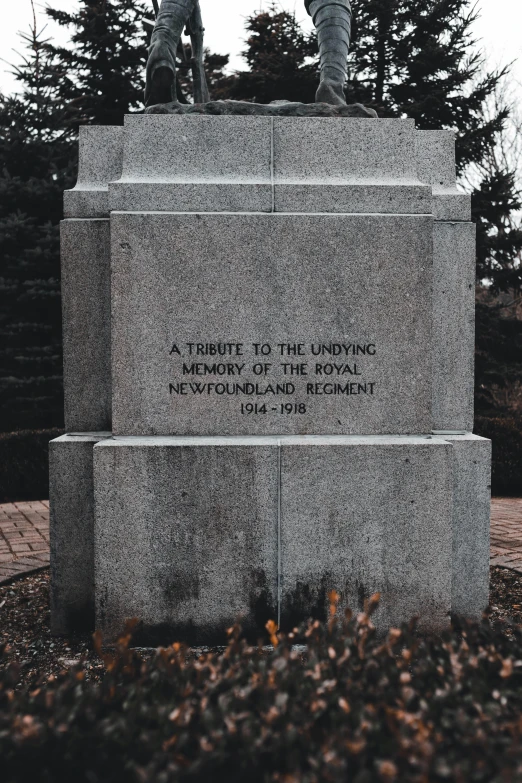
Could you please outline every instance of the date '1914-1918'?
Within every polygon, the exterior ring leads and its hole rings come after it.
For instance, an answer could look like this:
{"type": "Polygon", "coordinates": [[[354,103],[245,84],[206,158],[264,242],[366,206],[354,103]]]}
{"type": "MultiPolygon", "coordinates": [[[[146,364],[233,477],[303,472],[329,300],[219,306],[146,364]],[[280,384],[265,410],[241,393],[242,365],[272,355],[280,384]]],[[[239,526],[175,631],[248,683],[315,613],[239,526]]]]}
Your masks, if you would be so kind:
{"type": "Polygon", "coordinates": [[[274,412],[278,412],[283,415],[304,414],[307,412],[306,405],[302,403],[291,404],[293,403],[280,404],[279,406],[269,406],[265,404],[243,403],[241,406],[241,414],[248,415],[261,415],[266,414],[271,411],[274,412]]]}

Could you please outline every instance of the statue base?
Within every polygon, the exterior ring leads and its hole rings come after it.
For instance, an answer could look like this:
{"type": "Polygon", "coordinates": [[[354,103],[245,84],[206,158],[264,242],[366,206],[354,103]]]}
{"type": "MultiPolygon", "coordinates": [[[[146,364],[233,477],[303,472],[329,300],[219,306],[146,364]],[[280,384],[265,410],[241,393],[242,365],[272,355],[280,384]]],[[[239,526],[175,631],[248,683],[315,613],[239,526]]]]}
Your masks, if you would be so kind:
{"type": "MultiPolygon", "coordinates": [[[[221,644],[237,617],[254,642],[273,618],[287,631],[310,616],[327,621],[329,589],[341,593],[339,608],[361,611],[366,597],[382,593],[374,625],[382,632],[417,615],[424,630],[446,629],[450,613],[479,620],[488,603],[491,443],[473,435],[475,233],[469,197],[455,189],[455,138],[451,131],[417,131],[412,119],[391,119],[198,116],[127,116],[124,128],[83,127],[80,136],[80,181],[66,196],[62,240],[66,435],[50,445],[51,504],[52,628],[56,635],[97,627],[109,643],[123,630],[127,617],[140,620],[140,644],[221,644]]],[[[272,104],[262,110],[288,111],[289,104],[272,104]]]]}
{"type": "Polygon", "coordinates": [[[202,115],[266,116],[279,117],[331,117],[354,118],[378,118],[377,112],[358,103],[349,105],[333,105],[325,103],[316,103],[308,104],[286,101],[275,101],[269,104],[261,104],[244,101],[224,100],[226,101],[216,101],[200,104],[183,104],[176,102],[151,106],[145,110],[145,114],[202,115]]]}

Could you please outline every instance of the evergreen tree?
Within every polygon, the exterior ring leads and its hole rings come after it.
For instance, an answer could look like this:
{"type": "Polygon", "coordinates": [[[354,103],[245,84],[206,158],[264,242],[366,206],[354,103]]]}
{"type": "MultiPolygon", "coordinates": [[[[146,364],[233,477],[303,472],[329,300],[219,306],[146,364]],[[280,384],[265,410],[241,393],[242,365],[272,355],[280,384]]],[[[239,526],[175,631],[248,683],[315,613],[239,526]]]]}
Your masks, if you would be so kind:
{"type": "Polygon", "coordinates": [[[452,128],[457,130],[457,164],[459,172],[467,165],[481,159],[496,133],[501,131],[508,112],[503,106],[495,116],[485,119],[483,105],[505,75],[505,71],[484,73],[483,58],[476,48],[472,28],[478,14],[476,7],[470,0],[359,0],[355,9],[348,92],[348,99],[361,101],[375,108],[382,117],[407,116],[415,120],[420,129],[437,129],[452,128]]]}
{"type": "Polygon", "coordinates": [[[45,11],[55,22],[72,30],[71,46],[59,47],[48,42],[47,51],[54,59],[60,97],[67,109],[67,124],[73,129],[86,124],[109,125],[121,125],[125,114],[142,109],[147,49],[150,34],[143,23],[150,14],[150,6],[139,0],[80,0],[79,6],[73,13],[49,8],[45,11]]]}
{"type": "Polygon", "coordinates": [[[73,184],[74,152],[62,128],[64,111],[57,97],[57,86],[54,79],[52,58],[46,51],[46,42],[38,31],[35,18],[30,33],[22,36],[28,53],[15,74],[22,86],[22,95],[13,97],[0,96],[0,430],[60,425],[62,421],[61,379],[61,333],[59,247],[58,223],[61,216],[63,190],[73,184]]]}
{"type": "Polygon", "coordinates": [[[477,276],[479,281],[488,281],[492,294],[511,292],[508,300],[517,300],[522,294],[522,115],[517,105],[517,95],[513,93],[508,81],[500,83],[485,105],[486,120],[493,118],[506,106],[510,106],[510,113],[505,126],[489,146],[479,162],[470,168],[468,179],[473,183],[478,183],[473,192],[473,209],[474,219],[477,224],[478,243],[477,276]]]}
{"type": "MultiPolygon", "coordinates": [[[[20,95],[0,97],[0,430],[63,426],[59,230],[64,190],[74,186],[77,163],[77,128],[84,124],[122,124],[125,113],[143,110],[144,76],[150,30],[144,22],[151,17],[152,6],[141,0],[79,0],[76,10],[69,12],[47,9],[48,15],[61,25],[72,28],[71,45],[57,47],[38,32],[35,14],[30,34],[21,36],[28,53],[15,72],[20,85],[20,95]]],[[[227,79],[223,70],[229,58],[206,52],[206,64],[212,85],[218,90],[227,79]]]]}
{"type": "Polygon", "coordinates": [[[477,227],[477,277],[479,281],[488,281],[492,292],[511,291],[514,297],[522,293],[522,268],[520,264],[520,256],[522,252],[522,229],[519,220],[513,220],[513,215],[522,208],[522,201],[516,185],[513,172],[500,170],[484,177],[472,195],[472,214],[477,227]]]}
{"type": "Polygon", "coordinates": [[[475,413],[479,416],[499,416],[508,417],[520,414],[520,400],[522,393],[522,320],[509,315],[502,303],[484,291],[477,302],[476,317],[477,337],[476,342],[475,413]]]}
{"type": "MultiPolygon", "coordinates": [[[[47,13],[55,22],[72,30],[70,46],[58,47],[48,43],[48,50],[59,64],[57,69],[61,97],[68,110],[67,120],[70,127],[75,128],[82,124],[122,125],[125,114],[143,111],[146,66],[150,36],[154,21],[153,3],[144,0],[81,0],[74,13],[48,8],[47,13]]],[[[205,68],[212,96],[214,100],[228,93],[230,79],[224,72],[229,59],[227,55],[218,55],[205,50],[205,68]]],[[[187,43],[184,47],[185,56],[179,56],[177,61],[181,100],[192,99],[192,80],[190,70],[191,47],[187,43]]]]}
{"type": "MultiPolygon", "coordinates": [[[[349,62],[348,102],[359,102],[376,109],[381,117],[407,116],[414,119],[420,129],[457,129],[457,164],[460,172],[467,165],[481,159],[502,128],[509,111],[502,106],[494,116],[485,118],[484,104],[505,75],[504,71],[483,74],[483,58],[475,49],[472,28],[478,14],[470,0],[358,0],[354,4],[353,37],[349,62]]],[[[281,98],[313,102],[319,76],[316,37],[303,32],[294,14],[278,11],[274,3],[267,11],[249,17],[245,25],[249,35],[244,56],[249,67],[248,71],[238,73],[230,89],[234,97],[265,102],[281,98]]]]}
{"type": "Polygon", "coordinates": [[[239,72],[227,83],[228,97],[240,100],[250,100],[261,103],[269,103],[275,100],[288,100],[314,103],[319,75],[317,58],[318,50],[316,35],[305,35],[294,14],[278,10],[274,2],[267,11],[250,17],[245,21],[248,34],[247,49],[242,53],[249,67],[248,71],[239,72]]]}
{"type": "Polygon", "coordinates": [[[487,166],[502,138],[509,111],[506,100],[494,100],[501,92],[507,68],[488,73],[471,31],[478,14],[476,5],[467,0],[358,0],[350,64],[348,99],[361,101],[376,108],[380,116],[407,116],[413,118],[420,129],[456,129],[457,172],[461,175],[471,167],[480,175],[472,189],[473,219],[477,225],[477,280],[487,280],[496,290],[521,289],[522,278],[518,257],[522,248],[522,233],[519,225],[513,223],[512,216],[522,206],[513,171],[504,165],[487,166]]]}

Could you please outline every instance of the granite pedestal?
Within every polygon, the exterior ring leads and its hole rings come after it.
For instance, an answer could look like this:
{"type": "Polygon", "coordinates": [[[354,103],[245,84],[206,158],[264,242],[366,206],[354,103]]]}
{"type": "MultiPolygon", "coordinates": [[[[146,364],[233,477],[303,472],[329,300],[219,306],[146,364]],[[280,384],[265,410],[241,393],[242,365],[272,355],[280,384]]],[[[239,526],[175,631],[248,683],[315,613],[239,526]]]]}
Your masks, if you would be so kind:
{"type": "Polygon", "coordinates": [[[375,620],[382,629],[418,615],[425,630],[444,628],[452,612],[478,618],[488,602],[490,443],[473,435],[474,236],[469,197],[456,189],[453,133],[416,130],[411,120],[148,115],[127,117],[124,129],[82,129],[80,182],[66,197],[67,217],[63,227],[65,366],[67,425],[71,433],[110,429],[110,438],[91,436],[89,458],[68,459],[71,446],[86,456],[86,441],[61,439],[53,444],[54,630],[66,633],[76,600],[67,570],[67,532],[74,536],[74,506],[88,495],[94,506],[82,543],[88,564],[79,578],[96,609],[96,624],[109,640],[115,637],[129,617],[138,617],[142,643],[170,642],[219,643],[235,618],[254,639],[271,617],[287,628],[311,615],[324,618],[330,588],[340,591],[342,603],[356,609],[375,591],[383,596],[375,620]],[[92,154],[98,137],[107,150],[101,159],[92,154]]]}
{"type": "Polygon", "coordinates": [[[65,435],[51,442],[49,458],[51,479],[50,486],[50,539],[51,561],[51,630],[53,634],[62,635],[93,628],[95,621],[94,556],[95,551],[94,534],[94,497],[93,446],[112,435],[101,432],[78,435],[65,435]]]}

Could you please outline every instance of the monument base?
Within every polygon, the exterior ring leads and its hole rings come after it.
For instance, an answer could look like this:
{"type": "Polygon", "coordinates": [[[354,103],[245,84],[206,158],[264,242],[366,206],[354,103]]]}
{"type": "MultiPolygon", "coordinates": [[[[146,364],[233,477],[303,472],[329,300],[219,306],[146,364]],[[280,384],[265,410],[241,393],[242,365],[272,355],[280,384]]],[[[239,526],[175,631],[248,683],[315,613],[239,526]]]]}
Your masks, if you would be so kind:
{"type": "MultiPolygon", "coordinates": [[[[382,631],[418,615],[421,629],[438,630],[447,626],[452,610],[477,619],[488,604],[489,525],[488,475],[491,443],[475,435],[439,437],[378,436],[194,437],[121,437],[104,440],[94,446],[96,626],[108,641],[116,637],[130,617],[140,620],[140,643],[154,645],[179,639],[191,644],[221,644],[227,628],[239,618],[247,634],[256,640],[268,619],[275,619],[286,631],[310,616],[325,619],[330,589],[341,593],[341,608],[363,609],[364,600],[378,591],[382,596],[375,623],[382,631]]],[[[53,450],[67,448],[61,438],[53,450]]]]}
{"type": "Polygon", "coordinates": [[[52,444],[53,632],[62,633],[96,624],[110,641],[133,616],[141,622],[141,643],[170,642],[176,638],[195,644],[224,642],[226,628],[237,619],[255,640],[269,618],[287,629],[311,616],[325,619],[330,589],[341,593],[341,606],[359,610],[374,592],[383,596],[375,619],[381,631],[418,615],[422,629],[437,630],[447,625],[451,611],[477,619],[488,602],[490,442],[465,434],[473,427],[473,373],[475,242],[469,196],[456,190],[454,136],[450,131],[416,131],[412,120],[287,116],[310,109],[284,103],[262,108],[262,116],[209,116],[208,112],[251,114],[253,104],[209,105],[184,110],[191,116],[131,115],[122,129],[82,128],[79,185],[66,195],[63,231],[66,414],[68,431],[111,428],[113,436],[68,436],[52,444]]]}

